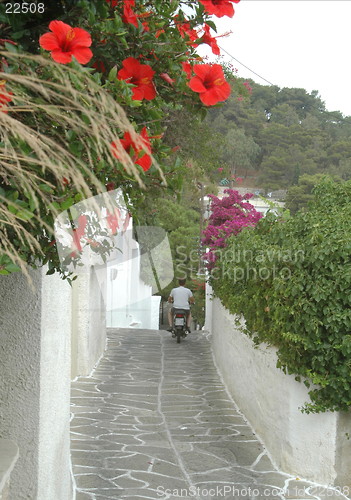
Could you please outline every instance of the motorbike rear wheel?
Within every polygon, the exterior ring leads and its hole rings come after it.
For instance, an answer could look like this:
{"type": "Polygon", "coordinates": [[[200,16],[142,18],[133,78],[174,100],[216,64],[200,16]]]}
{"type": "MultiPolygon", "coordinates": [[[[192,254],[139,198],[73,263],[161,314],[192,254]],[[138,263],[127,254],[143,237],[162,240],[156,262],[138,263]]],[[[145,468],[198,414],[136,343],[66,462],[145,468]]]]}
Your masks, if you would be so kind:
{"type": "Polygon", "coordinates": [[[177,343],[180,343],[181,341],[181,336],[182,332],[180,328],[177,328],[177,343]]]}

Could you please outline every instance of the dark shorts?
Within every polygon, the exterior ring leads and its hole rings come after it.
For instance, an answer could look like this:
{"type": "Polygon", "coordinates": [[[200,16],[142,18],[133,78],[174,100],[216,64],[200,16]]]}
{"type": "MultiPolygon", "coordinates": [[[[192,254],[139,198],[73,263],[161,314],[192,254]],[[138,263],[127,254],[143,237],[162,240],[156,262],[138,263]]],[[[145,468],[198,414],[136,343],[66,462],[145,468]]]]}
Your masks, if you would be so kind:
{"type": "MultiPolygon", "coordinates": [[[[186,316],[188,317],[190,313],[190,309],[180,309],[186,312],[186,316]]],[[[173,307],[172,306],[171,311],[173,315],[175,311],[177,309],[179,310],[179,308],[177,308],[176,309],[173,307]]]]}

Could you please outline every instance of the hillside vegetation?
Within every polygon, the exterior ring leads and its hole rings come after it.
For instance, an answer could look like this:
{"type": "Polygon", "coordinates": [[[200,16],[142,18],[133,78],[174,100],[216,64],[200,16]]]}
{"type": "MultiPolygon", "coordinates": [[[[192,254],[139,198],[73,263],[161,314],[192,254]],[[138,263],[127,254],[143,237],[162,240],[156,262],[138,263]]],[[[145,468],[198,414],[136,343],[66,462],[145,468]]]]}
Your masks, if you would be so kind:
{"type": "Polygon", "coordinates": [[[267,191],[282,189],[288,190],[287,204],[294,214],[297,209],[306,206],[307,200],[311,198],[311,189],[318,181],[321,174],[334,175],[336,180],[345,181],[351,179],[351,117],[345,117],[338,111],[328,112],[317,90],[309,94],[303,88],[279,88],[275,86],[262,86],[250,80],[251,93],[240,100],[236,97],[230,97],[222,107],[211,109],[207,119],[212,131],[220,134],[226,138],[227,145],[223,147],[222,156],[223,167],[222,176],[231,180],[232,175],[254,169],[257,173],[256,186],[263,188],[267,191]],[[243,145],[243,137],[248,145],[239,151],[237,144],[243,145]]]}

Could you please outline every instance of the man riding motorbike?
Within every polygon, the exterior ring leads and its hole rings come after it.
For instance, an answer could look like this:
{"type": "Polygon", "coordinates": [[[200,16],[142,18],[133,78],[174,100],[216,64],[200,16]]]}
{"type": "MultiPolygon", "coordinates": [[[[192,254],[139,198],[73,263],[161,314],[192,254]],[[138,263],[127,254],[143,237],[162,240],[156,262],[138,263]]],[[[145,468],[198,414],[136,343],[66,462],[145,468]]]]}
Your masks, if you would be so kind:
{"type": "Polygon", "coordinates": [[[173,332],[173,317],[174,309],[184,309],[187,313],[187,332],[190,333],[191,318],[190,305],[194,303],[194,298],[191,290],[185,287],[186,281],[185,277],[178,279],[179,287],[173,288],[168,299],[168,302],[173,303],[173,307],[168,313],[168,317],[170,328],[166,331],[173,332]]]}

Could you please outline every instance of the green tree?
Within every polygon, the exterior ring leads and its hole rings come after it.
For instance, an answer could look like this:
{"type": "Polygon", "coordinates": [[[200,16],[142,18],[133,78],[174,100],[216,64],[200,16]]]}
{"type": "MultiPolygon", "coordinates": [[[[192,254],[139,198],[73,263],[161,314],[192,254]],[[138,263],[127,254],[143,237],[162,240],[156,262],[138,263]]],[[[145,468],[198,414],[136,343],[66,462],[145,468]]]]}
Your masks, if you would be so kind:
{"type": "Polygon", "coordinates": [[[318,174],[312,175],[304,174],[299,177],[298,185],[292,185],[289,189],[287,194],[285,206],[289,209],[292,216],[296,214],[298,210],[307,211],[308,203],[314,198],[313,194],[313,190],[316,185],[320,182],[323,177],[323,174],[318,174]]]}
{"type": "Polygon", "coordinates": [[[271,112],[270,119],[270,123],[279,123],[287,127],[299,124],[299,119],[298,115],[294,109],[294,108],[286,104],[281,104],[278,106],[273,108],[271,112]]]}
{"type": "Polygon", "coordinates": [[[242,168],[248,169],[254,167],[261,148],[256,144],[252,138],[245,135],[245,130],[241,129],[231,129],[226,136],[226,143],[223,149],[223,157],[230,170],[230,187],[232,190],[233,184],[233,179],[236,175],[237,169],[242,168]]]}

